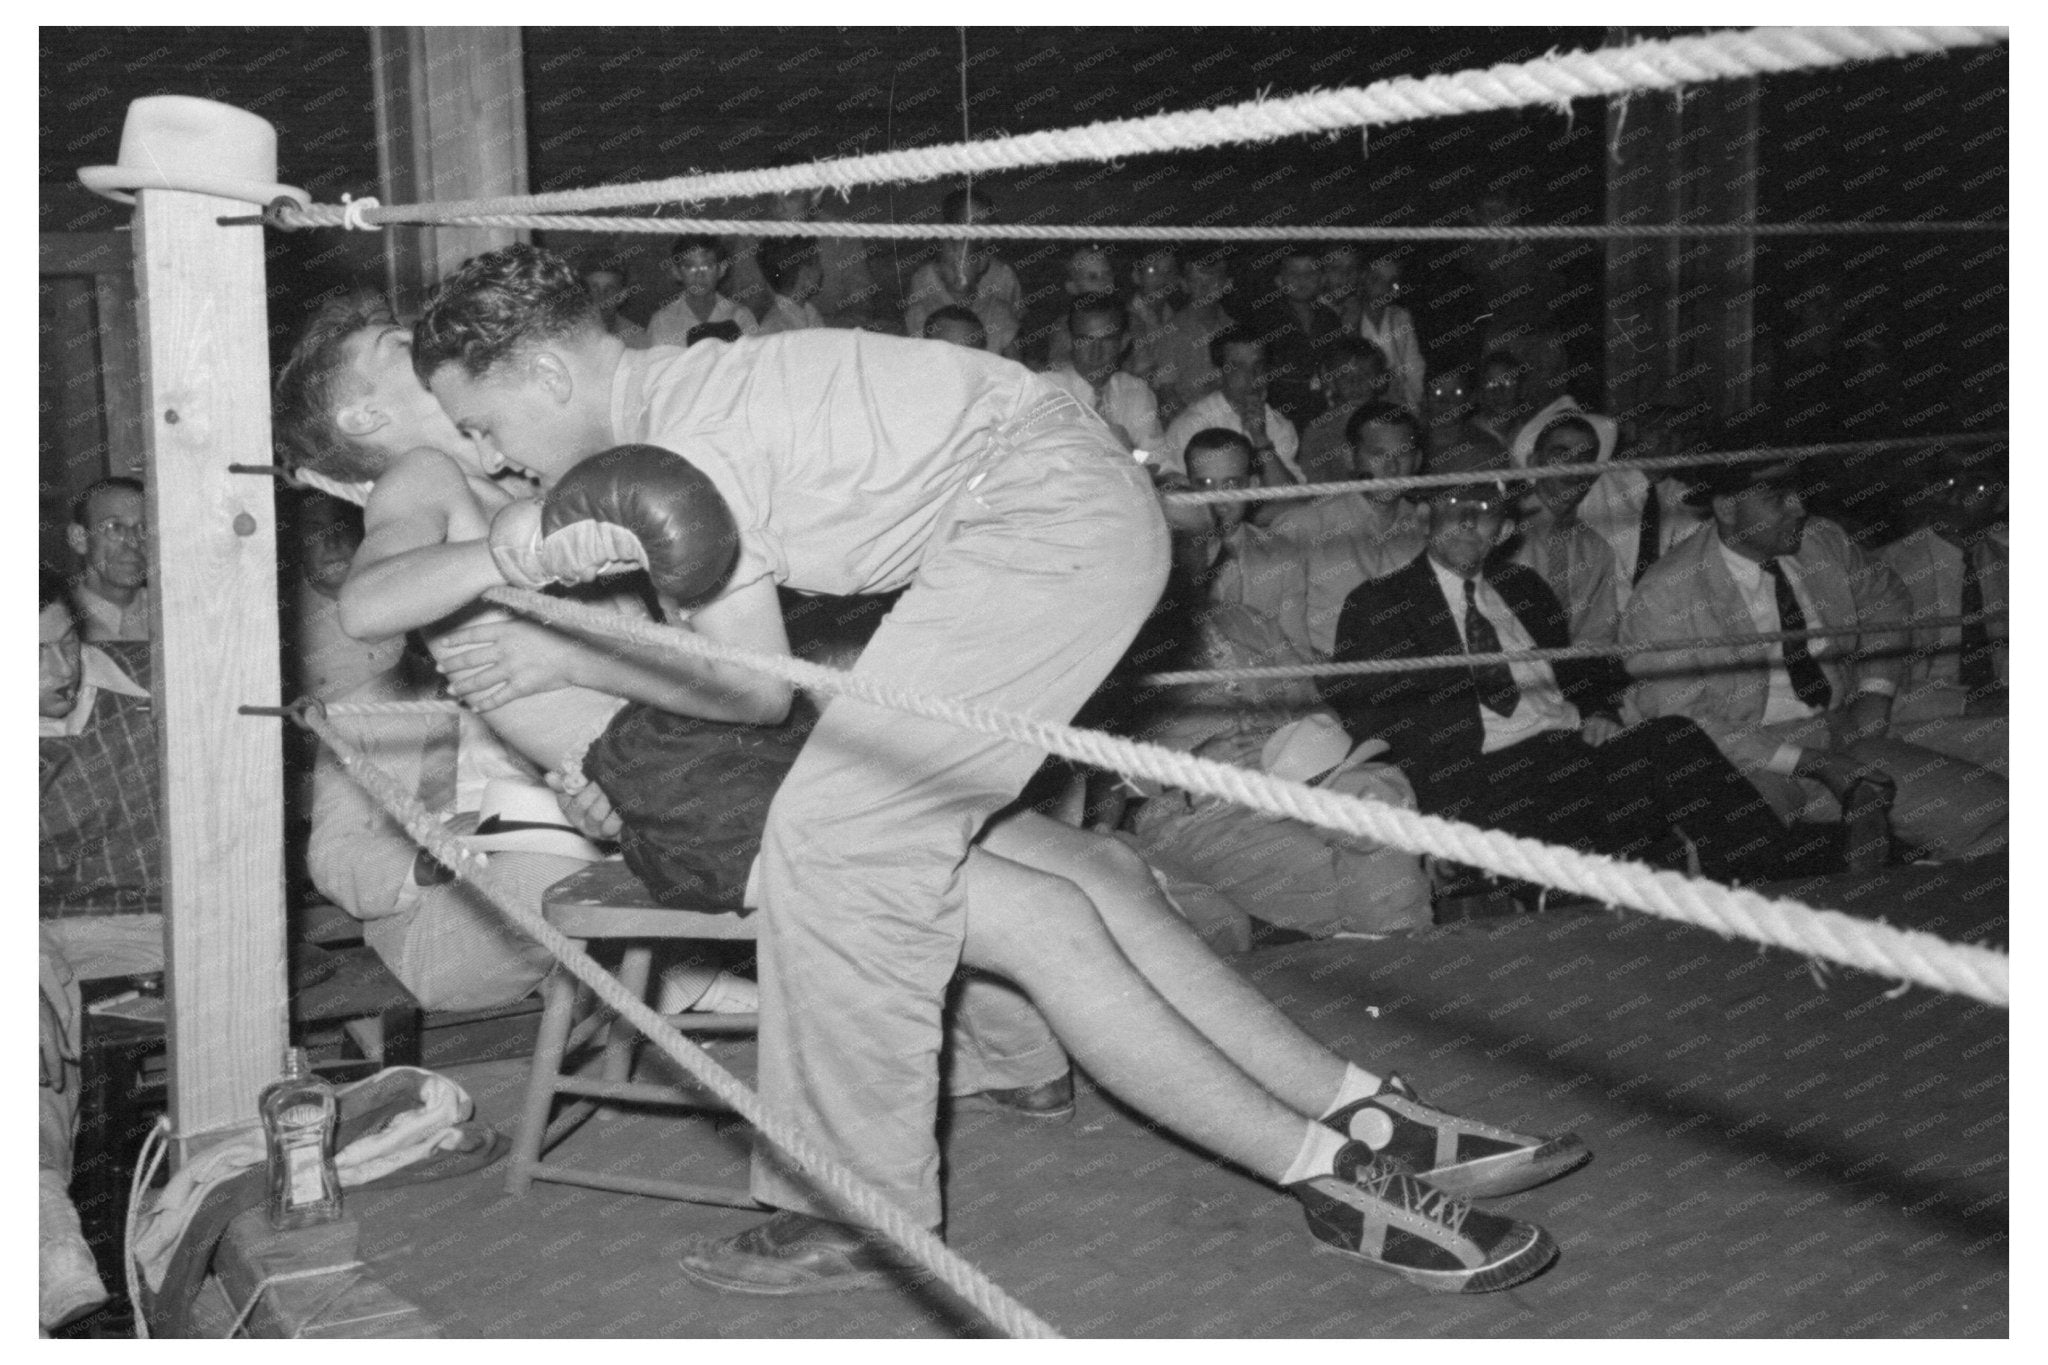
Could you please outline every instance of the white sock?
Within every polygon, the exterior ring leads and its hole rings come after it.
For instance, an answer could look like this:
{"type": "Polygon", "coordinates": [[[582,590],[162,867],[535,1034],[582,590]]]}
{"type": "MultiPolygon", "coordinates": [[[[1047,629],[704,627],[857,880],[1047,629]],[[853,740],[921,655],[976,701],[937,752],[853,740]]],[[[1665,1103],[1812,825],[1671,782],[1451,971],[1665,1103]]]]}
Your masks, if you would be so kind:
{"type": "Polygon", "coordinates": [[[1302,1145],[1280,1181],[1280,1185],[1287,1186],[1315,1177],[1333,1174],[1335,1155],[1347,1143],[1347,1138],[1318,1122],[1305,1120],[1302,1145]]]}
{"type": "Polygon", "coordinates": [[[1322,1112],[1325,1117],[1350,1104],[1378,1093],[1382,1086],[1382,1078],[1347,1062],[1342,1080],[1334,1097],[1322,1112]]]}

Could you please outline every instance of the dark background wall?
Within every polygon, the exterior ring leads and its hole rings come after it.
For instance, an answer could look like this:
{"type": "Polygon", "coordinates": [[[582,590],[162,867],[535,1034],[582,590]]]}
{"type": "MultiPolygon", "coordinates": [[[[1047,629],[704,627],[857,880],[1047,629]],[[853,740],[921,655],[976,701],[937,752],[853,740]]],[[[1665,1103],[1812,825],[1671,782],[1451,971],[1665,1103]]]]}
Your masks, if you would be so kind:
{"type": "MultiPolygon", "coordinates": [[[[532,185],[536,190],[773,164],[957,140],[961,134],[962,38],[952,29],[532,29],[524,31],[532,185]]],[[[1000,174],[983,182],[1012,220],[1049,222],[1418,223],[1457,221],[1490,189],[1517,194],[1535,222],[1599,222],[1603,212],[1605,104],[1580,100],[1568,108],[1481,115],[1242,148],[1000,174]]],[[[149,93],[195,93],[253,109],[279,126],[282,177],[329,201],[378,188],[368,40],[363,29],[41,29],[41,221],[45,231],[105,230],[127,214],[75,186],[75,167],[115,159],[126,102],[149,93]]],[[[1603,29],[970,29],[966,36],[967,117],[974,136],[992,136],[1531,58],[1551,50],[1600,46],[1603,29]]],[[[2008,192],[2007,52],[1999,49],[1762,81],[1761,217],[2004,216],[2008,192]]],[[[1976,417],[2003,421],[2006,257],[2002,236],[1775,243],[1760,251],[1758,317],[1767,320],[1817,275],[1838,276],[1840,306],[1880,333],[1906,363],[1976,417]]],[[[270,243],[274,332],[287,337],[309,300],[338,282],[381,280],[374,234],[273,234],[270,243]]],[[[947,185],[864,186],[829,212],[864,221],[930,221],[947,185]]],[[[1598,360],[1600,251],[1591,246],[1555,252],[1556,264],[1583,299],[1577,358],[1598,360]]],[[[1452,251],[1440,246],[1411,251],[1412,302],[1427,343],[1444,322],[1429,306],[1451,278],[1452,251]]],[[[1063,246],[1014,244],[1004,249],[1049,317],[1063,246]]],[[[666,243],[641,241],[642,315],[671,287],[653,266],[666,243]]],[[[920,246],[880,247],[885,284],[914,267],[920,246]]],[[[1248,287],[1271,276],[1267,260],[1247,251],[1238,264],[1248,287]]],[[[731,202],[705,207],[720,214],[759,207],[731,202]]]]}

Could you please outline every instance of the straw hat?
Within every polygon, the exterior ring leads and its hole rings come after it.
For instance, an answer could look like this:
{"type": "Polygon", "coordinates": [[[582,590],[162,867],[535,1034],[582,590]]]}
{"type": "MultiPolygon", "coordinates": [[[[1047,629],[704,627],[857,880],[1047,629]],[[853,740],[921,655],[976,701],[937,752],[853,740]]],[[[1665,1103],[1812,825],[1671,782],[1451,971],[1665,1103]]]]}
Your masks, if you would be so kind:
{"type": "Polygon", "coordinates": [[[80,181],[94,192],[123,203],[132,203],[137,189],[173,189],[266,205],[283,196],[307,205],[309,197],[303,189],[277,183],[277,144],[275,127],[257,115],[214,101],[186,96],[150,96],[131,101],[124,122],[118,164],[84,167],[78,172],[80,181]]]}

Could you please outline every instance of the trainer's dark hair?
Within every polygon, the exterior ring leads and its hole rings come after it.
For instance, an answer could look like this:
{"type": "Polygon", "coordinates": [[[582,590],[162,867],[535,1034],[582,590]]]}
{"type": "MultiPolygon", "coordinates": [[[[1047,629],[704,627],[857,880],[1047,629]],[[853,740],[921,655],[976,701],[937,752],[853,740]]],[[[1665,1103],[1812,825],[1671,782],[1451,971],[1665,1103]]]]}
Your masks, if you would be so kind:
{"type": "Polygon", "coordinates": [[[1128,307],[1118,295],[1107,293],[1091,293],[1074,296],[1067,311],[1067,319],[1070,330],[1078,319],[1085,315],[1102,315],[1114,318],[1119,329],[1128,331],[1129,323],[1128,307]]]}
{"type": "Polygon", "coordinates": [[[382,472],[372,459],[340,430],[334,419],[341,402],[352,394],[349,343],[367,329],[399,326],[395,313],[383,297],[367,291],[348,291],[326,300],[308,321],[276,379],[273,404],[274,436],[285,464],[350,481],[372,479],[382,472]]]}
{"type": "Polygon", "coordinates": [[[555,339],[603,330],[596,307],[569,262],[554,252],[525,244],[516,244],[475,256],[439,286],[414,331],[413,367],[423,383],[444,366],[454,364],[470,379],[482,377],[520,349],[555,339]]]}
{"type": "Polygon", "coordinates": [[[1404,427],[1419,447],[1425,446],[1425,440],[1422,425],[1417,415],[1405,406],[1385,400],[1375,400],[1361,404],[1346,422],[1344,431],[1346,442],[1355,446],[1366,424],[1404,427]]]}
{"type": "Polygon", "coordinates": [[[122,490],[133,492],[139,496],[145,493],[144,484],[138,479],[128,476],[116,476],[104,477],[89,485],[71,500],[71,523],[87,528],[92,500],[104,492],[122,490]]]}
{"type": "Polygon", "coordinates": [[[1210,340],[1209,355],[1212,366],[1220,370],[1224,363],[1224,357],[1229,347],[1250,344],[1266,347],[1264,337],[1258,332],[1247,326],[1238,323],[1219,332],[1210,340]]]}

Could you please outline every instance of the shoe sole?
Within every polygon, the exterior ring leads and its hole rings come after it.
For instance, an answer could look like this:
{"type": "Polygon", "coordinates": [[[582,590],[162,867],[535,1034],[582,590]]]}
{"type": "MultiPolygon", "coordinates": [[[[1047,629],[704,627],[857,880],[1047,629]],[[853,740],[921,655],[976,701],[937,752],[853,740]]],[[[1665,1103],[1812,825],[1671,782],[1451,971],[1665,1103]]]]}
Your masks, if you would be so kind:
{"type": "Polygon", "coordinates": [[[1056,1110],[1032,1110],[1001,1104],[980,1094],[953,1097],[950,1102],[956,1111],[994,1113],[1033,1123],[1044,1124],[1062,1124],[1070,1121],[1076,1116],[1078,1105],[1073,1103],[1056,1110]]]}
{"type": "Polygon", "coordinates": [[[1451,1197],[1462,1200],[1501,1197],[1530,1189],[1570,1172],[1590,1159],[1592,1153],[1574,1133],[1553,1139],[1536,1148],[1501,1154],[1415,1174],[1451,1197]]]}
{"type": "Polygon", "coordinates": [[[1501,1291],[1534,1278],[1555,1261],[1560,1252],[1556,1243],[1544,1229],[1530,1225],[1527,1241],[1505,1257],[1488,1266],[1456,1271],[1433,1271],[1395,1265],[1360,1252],[1317,1240],[1317,1250],[1359,1261],[1402,1278],[1430,1292],[1475,1294],[1501,1291]]]}
{"type": "Polygon", "coordinates": [[[766,1282],[725,1276],[693,1264],[687,1259],[679,1259],[677,1264],[684,1277],[695,1283],[723,1292],[771,1297],[821,1295],[876,1290],[913,1282],[919,1277],[929,1275],[921,1267],[906,1265],[902,1270],[866,1270],[801,1282],[766,1282]]]}

